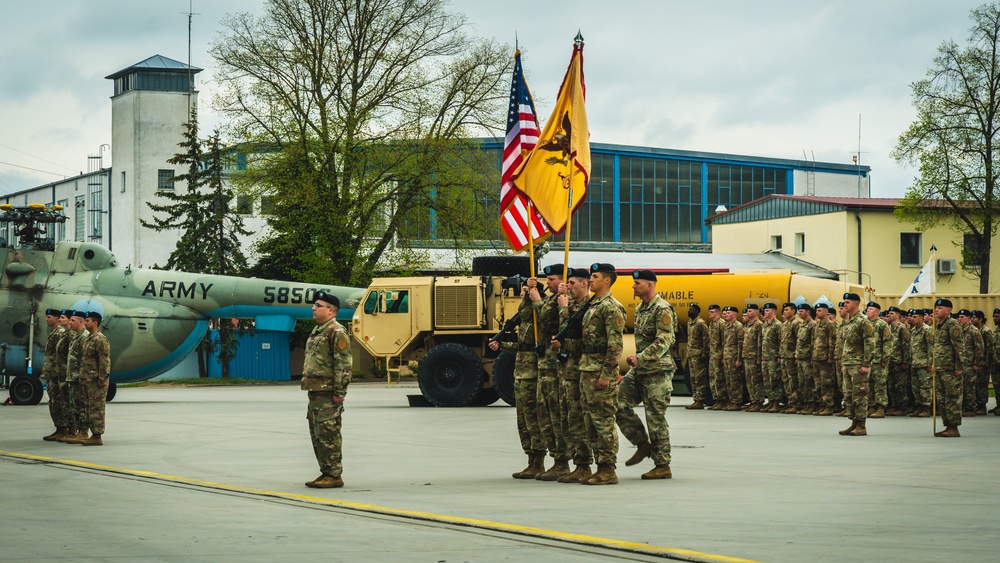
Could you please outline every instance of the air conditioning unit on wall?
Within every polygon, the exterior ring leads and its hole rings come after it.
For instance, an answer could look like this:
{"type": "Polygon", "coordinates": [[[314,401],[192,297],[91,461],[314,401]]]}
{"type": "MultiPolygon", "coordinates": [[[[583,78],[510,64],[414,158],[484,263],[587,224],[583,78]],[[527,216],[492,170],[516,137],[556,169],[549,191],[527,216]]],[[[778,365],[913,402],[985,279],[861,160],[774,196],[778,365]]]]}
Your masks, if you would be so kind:
{"type": "Polygon", "coordinates": [[[948,275],[955,274],[957,270],[957,263],[955,259],[937,259],[937,268],[938,274],[944,275],[948,275]]]}

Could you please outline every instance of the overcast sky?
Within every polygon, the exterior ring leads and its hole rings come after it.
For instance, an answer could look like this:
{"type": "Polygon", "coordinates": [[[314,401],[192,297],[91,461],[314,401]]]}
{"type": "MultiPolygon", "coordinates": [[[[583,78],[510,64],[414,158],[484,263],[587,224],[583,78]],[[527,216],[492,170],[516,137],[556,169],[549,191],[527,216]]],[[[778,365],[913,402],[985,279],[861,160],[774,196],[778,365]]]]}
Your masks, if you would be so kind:
{"type": "MultiPolygon", "coordinates": [[[[822,162],[850,163],[859,146],[859,114],[861,163],[872,167],[872,196],[900,197],[911,182],[915,170],[897,165],[889,156],[899,135],[914,118],[909,83],[924,77],[940,44],[950,38],[963,45],[968,35],[970,10],[982,3],[963,0],[776,1],[636,1],[578,0],[574,2],[453,0],[452,8],[469,16],[470,33],[512,44],[517,33],[527,77],[542,121],[549,116],[578,28],[586,39],[585,66],[591,139],[597,142],[794,159],[813,158],[822,162]]],[[[188,0],[38,0],[6,4],[0,28],[3,67],[0,76],[0,194],[26,189],[87,170],[87,156],[99,154],[102,144],[109,144],[112,83],[103,77],[155,54],[186,61],[188,0]]],[[[206,52],[221,30],[220,19],[239,10],[260,13],[264,0],[193,0],[192,65],[205,69],[198,81],[203,132],[219,123],[211,107],[214,63],[206,52]]],[[[113,163],[109,148],[104,148],[105,166],[113,163]]]]}

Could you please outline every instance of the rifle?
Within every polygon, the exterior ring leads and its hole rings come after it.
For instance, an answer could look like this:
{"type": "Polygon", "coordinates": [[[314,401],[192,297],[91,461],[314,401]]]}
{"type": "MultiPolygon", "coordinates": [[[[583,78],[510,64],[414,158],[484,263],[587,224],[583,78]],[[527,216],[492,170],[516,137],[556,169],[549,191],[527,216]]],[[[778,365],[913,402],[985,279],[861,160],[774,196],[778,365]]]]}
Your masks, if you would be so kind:
{"type": "Polygon", "coordinates": [[[504,334],[512,333],[517,326],[521,323],[521,318],[519,312],[506,321],[501,329],[494,336],[490,338],[489,342],[500,342],[504,334]]]}
{"type": "Polygon", "coordinates": [[[560,351],[557,355],[557,363],[565,363],[569,358],[569,353],[562,348],[563,342],[572,330],[573,337],[578,338],[577,333],[579,333],[582,326],[583,318],[585,314],[591,305],[592,300],[588,300],[581,309],[568,318],[565,326],[551,339],[560,342],[560,351]]]}

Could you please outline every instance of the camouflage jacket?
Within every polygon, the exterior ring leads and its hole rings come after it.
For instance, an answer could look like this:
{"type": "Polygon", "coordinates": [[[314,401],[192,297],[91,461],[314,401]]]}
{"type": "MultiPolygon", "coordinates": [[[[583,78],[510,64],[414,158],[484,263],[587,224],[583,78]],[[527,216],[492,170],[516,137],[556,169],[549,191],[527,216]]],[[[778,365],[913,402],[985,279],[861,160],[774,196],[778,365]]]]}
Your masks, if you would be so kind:
{"type": "Polygon", "coordinates": [[[65,367],[64,362],[60,362],[58,351],[59,344],[64,337],[68,329],[58,324],[51,332],[46,343],[45,350],[42,379],[46,381],[60,381],[65,375],[65,367]]]}
{"type": "Polygon", "coordinates": [[[97,331],[89,335],[83,344],[80,373],[81,379],[90,380],[101,380],[109,377],[110,373],[110,349],[108,340],[101,332],[97,331]]]}
{"type": "Polygon", "coordinates": [[[707,323],[699,317],[695,317],[693,320],[689,318],[688,327],[687,357],[707,359],[708,355],[709,335],[709,328],[707,323]]]}
{"type": "Polygon", "coordinates": [[[744,337],[744,329],[743,324],[739,321],[734,320],[732,323],[725,322],[723,329],[723,340],[722,344],[723,354],[723,360],[726,362],[734,362],[738,360],[742,360],[742,348],[744,337]]]}
{"type": "Polygon", "coordinates": [[[309,391],[331,391],[335,396],[345,397],[352,377],[352,360],[350,338],[345,328],[334,319],[314,327],[307,340],[300,388],[309,391]]]}
{"type": "Polygon", "coordinates": [[[599,297],[595,296],[591,297],[591,304],[584,316],[583,323],[583,352],[578,366],[581,372],[598,372],[601,379],[617,381],[619,373],[619,363],[623,349],[623,332],[625,320],[625,308],[609,293],[599,297]]]}
{"type": "Polygon", "coordinates": [[[747,323],[744,328],[744,338],[742,348],[742,356],[746,363],[757,363],[761,356],[762,336],[762,321],[756,318],[751,322],[747,323]]]}
{"type": "Polygon", "coordinates": [[[956,320],[950,317],[938,323],[931,338],[932,342],[935,369],[939,369],[951,371],[963,369],[961,364],[965,351],[964,339],[961,324],[956,320]]]}
{"type": "Polygon", "coordinates": [[[517,328],[517,340],[503,342],[501,346],[504,351],[516,354],[514,373],[515,380],[522,379],[537,379],[538,371],[538,358],[535,345],[534,304],[526,294],[519,304],[518,311],[521,321],[517,328]]]}
{"type": "Polygon", "coordinates": [[[971,323],[963,328],[963,332],[965,348],[962,360],[963,369],[970,369],[974,366],[979,367],[983,367],[984,350],[984,344],[981,333],[971,323]]]}
{"type": "Polygon", "coordinates": [[[835,357],[836,345],[837,327],[829,317],[821,321],[815,321],[813,329],[813,333],[812,360],[827,363],[832,363],[835,357]]]}
{"type": "Polygon", "coordinates": [[[930,330],[926,325],[920,323],[915,327],[909,326],[909,362],[912,368],[926,368],[930,367],[930,358],[932,346],[932,342],[930,330]]]}
{"type": "Polygon", "coordinates": [[[723,353],[723,335],[725,323],[720,317],[714,321],[707,323],[708,327],[708,359],[717,361],[722,359],[723,353]]]}
{"type": "Polygon", "coordinates": [[[872,367],[875,345],[875,330],[871,322],[861,313],[855,313],[852,317],[848,318],[843,325],[844,340],[842,362],[843,366],[851,366],[872,367]]]}
{"type": "MultiPolygon", "coordinates": [[[[569,356],[575,369],[583,350],[582,337],[582,327],[578,327],[574,330],[568,331],[564,339],[561,343],[561,350],[565,351],[569,356]]],[[[560,330],[565,327],[569,319],[578,312],[589,301],[589,297],[586,297],[579,301],[572,298],[568,298],[568,305],[558,307],[559,314],[560,330]]]]}
{"type": "Polygon", "coordinates": [[[984,324],[978,329],[982,335],[984,346],[984,356],[983,363],[989,370],[993,364],[993,360],[994,334],[992,330],[984,324]]]}
{"type": "Polygon", "coordinates": [[[835,340],[834,359],[835,365],[842,365],[845,334],[844,330],[846,325],[846,321],[845,320],[837,318],[841,321],[836,324],[835,335],[835,340]]]}
{"type": "Polygon", "coordinates": [[[668,372],[673,372],[676,368],[671,352],[672,347],[675,341],[675,328],[677,320],[672,306],[659,295],[655,294],[654,298],[648,303],[640,303],[635,311],[635,340],[638,365],[634,370],[636,374],[644,374],[668,372]]]}
{"type": "Polygon", "coordinates": [[[80,374],[83,349],[83,343],[89,336],[89,331],[84,329],[78,333],[69,332],[69,345],[66,366],[66,381],[76,381],[80,374]]]}
{"type": "Polygon", "coordinates": [[[873,355],[873,365],[883,364],[884,365],[888,363],[892,339],[891,330],[887,322],[880,318],[876,318],[875,321],[870,321],[873,326],[875,333],[875,349],[873,355]]]}
{"type": "Polygon", "coordinates": [[[780,357],[788,359],[796,358],[795,353],[797,341],[797,336],[798,330],[803,321],[798,317],[793,318],[782,322],[780,334],[780,346],[779,344],[780,357]]]}
{"type": "Polygon", "coordinates": [[[537,314],[539,342],[545,346],[545,353],[539,358],[537,363],[538,369],[556,370],[557,366],[557,350],[550,346],[551,338],[559,331],[560,325],[559,307],[556,300],[557,295],[553,294],[532,303],[537,314]]]}
{"type": "Polygon", "coordinates": [[[761,343],[762,359],[765,361],[777,360],[780,356],[780,342],[782,323],[775,318],[770,321],[766,321],[762,323],[762,332],[761,343]]]}
{"type": "Polygon", "coordinates": [[[894,324],[890,325],[891,333],[891,345],[889,348],[889,363],[896,365],[909,364],[910,350],[909,342],[910,334],[909,327],[904,323],[899,321],[894,324]]]}
{"type": "Polygon", "coordinates": [[[809,360],[812,358],[813,338],[813,331],[816,324],[816,320],[811,319],[807,320],[801,320],[797,332],[796,343],[794,357],[799,360],[809,360]]]}

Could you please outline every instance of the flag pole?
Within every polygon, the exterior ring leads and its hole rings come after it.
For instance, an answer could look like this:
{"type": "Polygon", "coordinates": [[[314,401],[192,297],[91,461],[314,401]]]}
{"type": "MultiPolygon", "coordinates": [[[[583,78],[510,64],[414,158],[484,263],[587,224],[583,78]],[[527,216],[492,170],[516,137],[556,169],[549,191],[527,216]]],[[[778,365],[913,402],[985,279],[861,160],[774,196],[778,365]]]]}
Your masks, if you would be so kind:
{"type": "MultiPolygon", "coordinates": [[[[936,434],[936,378],[936,359],[934,343],[936,324],[936,307],[932,309],[931,338],[931,364],[932,386],[931,392],[932,410],[932,432],[936,434]]],[[[936,302],[936,290],[932,295],[932,304],[936,302]]]]}
{"type": "MultiPolygon", "coordinates": [[[[568,158],[569,168],[567,198],[567,206],[568,212],[565,233],[564,260],[564,284],[567,280],[567,269],[569,262],[570,243],[572,227],[573,205],[573,178],[575,170],[574,160],[573,139],[573,135],[568,135],[569,139],[569,153],[568,158]]],[[[577,35],[574,39],[574,45],[577,46],[583,44],[583,38],[579,30],[577,35]]],[[[575,87],[569,90],[571,108],[576,107],[572,100],[575,93],[575,87]]],[[[576,50],[574,49],[574,58],[576,55],[576,50]]]]}
{"type": "MultiPolygon", "coordinates": [[[[528,232],[529,268],[529,272],[532,279],[536,278],[535,260],[534,253],[533,209],[532,199],[526,197],[527,204],[526,209],[528,232]]],[[[532,307],[533,332],[536,347],[540,344],[538,341],[538,322],[537,313],[533,305],[532,307]]]]}

